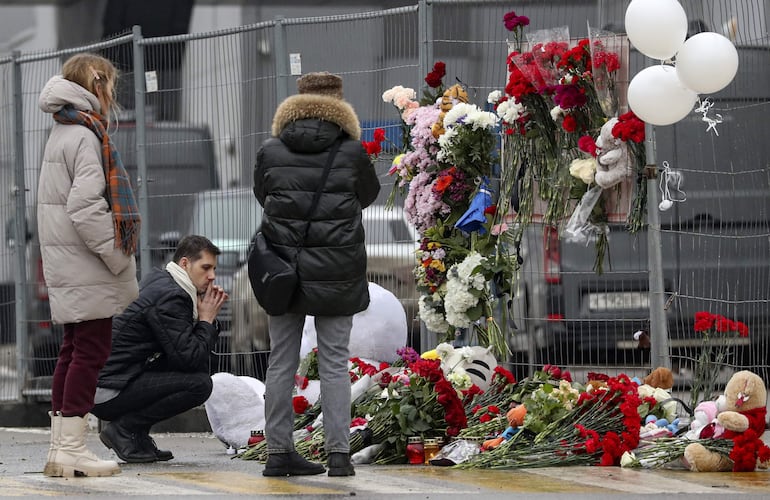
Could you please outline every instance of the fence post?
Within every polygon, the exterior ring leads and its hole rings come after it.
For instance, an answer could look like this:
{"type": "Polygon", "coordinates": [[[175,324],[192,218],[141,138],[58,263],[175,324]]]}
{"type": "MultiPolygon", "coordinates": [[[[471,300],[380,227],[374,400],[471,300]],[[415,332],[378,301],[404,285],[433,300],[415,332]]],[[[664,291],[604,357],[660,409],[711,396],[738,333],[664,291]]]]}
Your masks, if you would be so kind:
{"type": "Polygon", "coordinates": [[[134,98],[136,129],[136,152],[137,178],[139,197],[139,208],[142,220],[140,228],[140,274],[142,278],[148,275],[151,269],[151,256],[149,236],[150,222],[148,187],[149,178],[147,170],[146,157],[146,121],[145,98],[145,79],[143,45],[139,44],[143,40],[141,26],[135,25],[133,29],[133,37],[132,42],[133,52],[134,90],[135,94],[134,98]]]}
{"type": "Polygon", "coordinates": [[[663,276],[660,217],[658,205],[659,201],[657,175],[649,175],[651,171],[656,173],[655,128],[649,124],[645,124],[645,150],[648,176],[647,181],[647,191],[648,247],[650,336],[652,347],[651,365],[671,368],[668,327],[665,308],[665,292],[663,276]]]}
{"type": "MultiPolygon", "coordinates": [[[[427,0],[419,0],[418,5],[418,21],[419,59],[417,81],[416,88],[419,89],[423,83],[422,78],[432,69],[433,61],[433,5],[427,0]]],[[[418,90],[418,98],[420,94],[418,90]]]]}
{"type": "Polygon", "coordinates": [[[286,28],[283,16],[276,16],[273,40],[274,46],[276,74],[276,98],[279,104],[289,96],[289,78],[290,70],[288,50],[286,40],[286,28]]]}
{"type": "Polygon", "coordinates": [[[17,60],[22,54],[18,51],[13,51],[12,56],[13,116],[12,120],[14,133],[14,184],[12,191],[15,202],[14,241],[14,251],[16,259],[15,280],[15,317],[17,373],[18,387],[17,398],[20,402],[23,398],[24,385],[27,379],[28,337],[28,331],[26,319],[27,303],[27,266],[26,251],[28,243],[27,233],[26,194],[24,146],[23,105],[21,66],[17,60]]]}
{"type": "MultiPolygon", "coordinates": [[[[416,77],[416,83],[415,88],[419,89],[423,83],[422,78],[432,69],[433,51],[433,5],[427,0],[419,0],[418,5],[418,38],[419,42],[418,47],[418,69],[419,73],[416,77]]],[[[425,351],[431,349],[437,345],[438,341],[437,333],[429,330],[426,326],[425,322],[420,321],[420,350],[425,351]]],[[[418,89],[418,98],[420,93],[418,89]]]]}

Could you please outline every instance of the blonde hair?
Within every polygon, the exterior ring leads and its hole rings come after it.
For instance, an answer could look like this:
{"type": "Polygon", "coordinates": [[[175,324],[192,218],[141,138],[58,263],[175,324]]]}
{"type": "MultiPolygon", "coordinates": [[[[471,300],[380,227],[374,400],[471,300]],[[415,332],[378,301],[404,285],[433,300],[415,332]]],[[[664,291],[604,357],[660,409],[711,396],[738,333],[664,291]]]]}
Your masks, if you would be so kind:
{"type": "Polygon", "coordinates": [[[101,109],[102,115],[109,119],[109,115],[116,112],[118,108],[114,93],[117,84],[118,72],[112,62],[101,56],[89,53],[80,53],[69,58],[62,66],[62,77],[81,86],[96,96],[104,99],[108,109],[101,109]],[[107,82],[113,82],[113,92],[108,94],[106,90],[107,82]]]}

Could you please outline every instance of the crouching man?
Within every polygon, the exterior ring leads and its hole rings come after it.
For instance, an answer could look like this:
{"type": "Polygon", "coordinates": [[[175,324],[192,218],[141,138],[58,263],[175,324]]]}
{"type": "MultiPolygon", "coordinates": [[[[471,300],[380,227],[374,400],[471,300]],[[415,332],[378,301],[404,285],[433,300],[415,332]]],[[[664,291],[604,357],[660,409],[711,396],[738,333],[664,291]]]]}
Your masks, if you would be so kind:
{"type": "Polygon", "coordinates": [[[219,330],[216,318],[223,303],[228,297],[221,287],[213,284],[220,249],[205,237],[192,235],[180,240],[172,261],[163,269],[155,269],[141,282],[139,297],[114,319],[111,354],[99,375],[94,406],[91,413],[108,422],[100,434],[101,441],[125,462],[140,463],[169,460],[174,457],[170,451],[159,450],[149,434],[152,425],[205,403],[213,389],[209,371],[210,353],[217,341],[219,330]]]}

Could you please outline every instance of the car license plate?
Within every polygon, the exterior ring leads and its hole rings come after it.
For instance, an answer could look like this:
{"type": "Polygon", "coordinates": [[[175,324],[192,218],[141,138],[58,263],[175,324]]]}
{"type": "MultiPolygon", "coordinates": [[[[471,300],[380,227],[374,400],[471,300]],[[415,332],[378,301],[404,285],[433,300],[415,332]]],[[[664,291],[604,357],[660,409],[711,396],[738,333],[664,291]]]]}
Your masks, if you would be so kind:
{"type": "Polygon", "coordinates": [[[637,310],[649,308],[649,297],[647,292],[610,292],[608,293],[593,293],[589,294],[589,310],[593,312],[603,311],[626,310],[637,310]]]}

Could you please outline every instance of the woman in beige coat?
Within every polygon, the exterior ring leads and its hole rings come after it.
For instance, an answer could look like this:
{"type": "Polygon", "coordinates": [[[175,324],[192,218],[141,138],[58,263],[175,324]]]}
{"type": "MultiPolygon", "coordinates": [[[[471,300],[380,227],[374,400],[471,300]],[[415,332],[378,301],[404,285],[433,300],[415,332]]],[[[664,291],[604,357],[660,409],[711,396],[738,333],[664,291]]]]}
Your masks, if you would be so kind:
{"type": "Polygon", "coordinates": [[[45,149],[38,187],[37,215],[44,274],[49,293],[52,321],[63,325],[64,335],[52,383],[51,446],[44,472],[47,476],[106,476],[120,472],[117,462],[100,460],[85,447],[86,415],[93,406],[97,377],[110,352],[112,317],[122,311],[138,294],[135,253],[140,220],[128,177],[107,133],[107,116],[115,105],[113,93],[118,72],[109,60],[90,54],[78,54],[65,61],[61,75],[51,77],[40,94],[39,106],[42,111],[53,115],[54,122],[45,149]]]}

